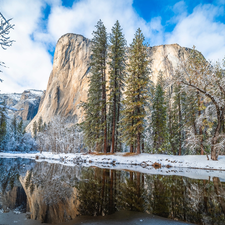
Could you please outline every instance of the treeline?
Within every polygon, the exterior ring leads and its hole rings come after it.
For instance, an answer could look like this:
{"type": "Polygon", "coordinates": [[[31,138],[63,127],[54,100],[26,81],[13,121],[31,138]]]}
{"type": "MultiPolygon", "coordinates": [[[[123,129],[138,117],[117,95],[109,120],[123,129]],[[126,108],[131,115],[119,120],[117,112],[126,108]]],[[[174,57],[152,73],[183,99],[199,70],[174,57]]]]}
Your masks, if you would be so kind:
{"type": "Polygon", "coordinates": [[[24,125],[23,120],[21,120],[17,119],[16,115],[11,119],[10,120],[7,114],[7,110],[6,107],[0,107],[0,151],[13,151],[26,152],[33,151],[37,149],[36,141],[32,138],[31,133],[27,133],[25,130],[25,126],[24,125]]]}
{"type": "Polygon", "coordinates": [[[39,117],[38,122],[34,121],[33,126],[33,134],[38,146],[38,150],[41,152],[44,151],[48,151],[54,153],[78,153],[82,151],[83,152],[85,151],[83,143],[83,136],[78,125],[68,119],[63,118],[59,116],[55,116],[47,125],[43,120],[42,117],[39,117]]]}
{"type": "Polygon", "coordinates": [[[211,159],[216,160],[225,147],[224,130],[225,93],[224,70],[224,64],[217,63],[213,64],[205,59],[201,53],[194,49],[184,52],[177,69],[169,71],[171,76],[166,79],[162,71],[159,72],[157,83],[151,82],[151,63],[148,57],[148,46],[140,29],[136,31],[133,41],[128,48],[118,20],[108,35],[101,19],[96,25],[96,29],[93,33],[93,44],[92,48],[91,69],[87,102],[81,104],[84,110],[84,120],[81,125],[83,131],[85,144],[90,151],[92,150],[107,153],[127,150],[138,153],[144,152],[173,154],[177,155],[188,154],[211,154],[211,159]]]}
{"type": "Polygon", "coordinates": [[[89,88],[87,102],[82,104],[85,113],[85,117],[84,121],[81,125],[84,133],[84,140],[87,146],[91,150],[102,151],[105,153],[110,152],[122,151],[123,143],[130,146],[130,151],[140,153],[144,141],[143,136],[145,112],[144,108],[148,94],[149,70],[149,63],[147,57],[147,44],[145,44],[145,39],[140,29],[136,31],[133,41],[128,50],[126,46],[126,41],[122,32],[122,29],[118,21],[114,25],[108,39],[108,37],[105,26],[101,20],[96,24],[96,31],[93,32],[93,40],[91,66],[91,74],[89,78],[89,88]]]}

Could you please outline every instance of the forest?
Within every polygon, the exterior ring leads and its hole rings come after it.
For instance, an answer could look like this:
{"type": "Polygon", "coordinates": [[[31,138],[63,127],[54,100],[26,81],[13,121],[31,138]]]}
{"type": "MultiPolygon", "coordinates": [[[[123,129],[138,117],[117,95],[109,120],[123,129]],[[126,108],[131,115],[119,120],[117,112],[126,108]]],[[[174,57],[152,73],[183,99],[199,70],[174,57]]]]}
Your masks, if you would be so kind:
{"type": "MultiPolygon", "coordinates": [[[[214,63],[206,60],[202,54],[194,48],[188,50],[188,55],[181,51],[179,64],[177,68],[171,68],[167,77],[160,69],[155,84],[151,78],[151,66],[152,62],[149,58],[149,46],[140,28],[136,31],[132,43],[128,45],[118,20],[112,28],[111,33],[107,33],[106,28],[101,20],[99,20],[93,33],[92,44],[92,51],[88,89],[88,97],[86,102],[81,102],[79,106],[84,110],[84,117],[81,123],[72,123],[61,117],[54,118],[47,124],[41,119],[33,124],[32,132],[34,140],[25,130],[24,124],[15,118],[8,121],[7,110],[16,110],[6,106],[3,101],[1,107],[0,131],[1,149],[7,151],[11,150],[22,151],[29,151],[35,149],[42,151],[63,152],[67,153],[84,151],[89,153],[93,151],[101,153],[129,152],[138,154],[143,153],[155,153],[179,155],[195,154],[210,155],[212,160],[217,160],[219,155],[223,154],[225,141],[224,136],[225,128],[224,124],[225,96],[224,71],[224,60],[214,63]]],[[[6,38],[4,47],[10,47],[13,41],[6,38]]],[[[5,30],[9,29],[13,29],[12,25],[5,30]]]]}

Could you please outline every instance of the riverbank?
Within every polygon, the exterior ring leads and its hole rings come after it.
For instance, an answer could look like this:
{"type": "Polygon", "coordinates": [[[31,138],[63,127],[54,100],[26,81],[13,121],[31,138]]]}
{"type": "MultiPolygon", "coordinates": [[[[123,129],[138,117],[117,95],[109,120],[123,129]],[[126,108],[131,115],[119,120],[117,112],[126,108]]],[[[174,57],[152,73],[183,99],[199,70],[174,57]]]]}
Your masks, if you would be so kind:
{"type": "Polygon", "coordinates": [[[72,153],[66,154],[62,153],[58,154],[54,154],[49,152],[45,152],[39,153],[40,152],[24,153],[15,153],[11,152],[9,153],[5,153],[1,152],[0,157],[5,158],[13,158],[17,157],[24,158],[29,158],[37,160],[50,160],[57,161],[65,163],[82,163],[94,165],[96,164],[105,165],[111,165],[116,166],[121,165],[140,166],[143,168],[154,167],[159,169],[162,168],[186,168],[195,169],[214,170],[225,171],[225,156],[219,156],[217,162],[210,159],[208,161],[206,155],[188,155],[180,156],[157,154],[149,154],[145,153],[137,155],[135,154],[119,153],[103,155],[105,154],[92,154],[72,153]]]}

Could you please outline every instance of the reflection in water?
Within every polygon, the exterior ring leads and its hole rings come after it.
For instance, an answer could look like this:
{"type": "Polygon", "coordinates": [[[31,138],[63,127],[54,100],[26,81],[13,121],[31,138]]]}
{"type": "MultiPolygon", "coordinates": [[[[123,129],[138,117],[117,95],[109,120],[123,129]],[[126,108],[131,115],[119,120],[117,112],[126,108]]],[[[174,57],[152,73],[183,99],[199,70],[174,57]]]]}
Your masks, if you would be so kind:
{"type": "Polygon", "coordinates": [[[18,211],[23,212],[27,212],[25,211],[29,210],[27,203],[27,198],[23,188],[19,180],[20,175],[25,174],[26,174],[27,170],[31,168],[33,165],[33,161],[28,159],[1,159],[0,157],[0,208],[4,212],[8,212],[9,209],[18,211]]]}
{"type": "Polygon", "coordinates": [[[78,215],[104,216],[112,214],[118,211],[125,210],[143,212],[168,218],[181,220],[199,224],[225,224],[225,183],[221,182],[218,177],[209,178],[209,180],[199,180],[176,176],[168,176],[143,174],[138,172],[111,170],[96,168],[86,168],[79,165],[72,167],[56,164],[50,164],[46,162],[37,162],[32,167],[30,161],[23,163],[30,166],[29,168],[24,168],[21,163],[10,162],[13,166],[9,167],[5,160],[0,159],[0,179],[1,185],[0,204],[0,208],[7,207],[13,209],[23,204],[23,208],[31,212],[31,218],[50,223],[64,222],[72,219],[76,219],[78,215]]]}

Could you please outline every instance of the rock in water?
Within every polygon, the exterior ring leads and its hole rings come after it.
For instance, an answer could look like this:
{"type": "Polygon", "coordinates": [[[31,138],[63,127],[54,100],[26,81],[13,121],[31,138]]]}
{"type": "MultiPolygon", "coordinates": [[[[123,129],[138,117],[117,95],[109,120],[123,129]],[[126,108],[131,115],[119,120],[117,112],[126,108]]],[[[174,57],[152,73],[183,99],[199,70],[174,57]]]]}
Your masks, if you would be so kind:
{"type": "MultiPolygon", "coordinates": [[[[45,96],[42,104],[39,108],[38,113],[28,126],[27,129],[31,130],[33,122],[38,120],[41,115],[44,121],[49,122],[54,116],[59,115],[69,118],[73,120],[82,121],[83,112],[79,105],[82,101],[86,101],[88,88],[88,75],[90,72],[91,46],[92,42],[81,35],[73,34],[66,34],[59,39],[56,46],[53,64],[53,68],[49,79],[45,96]]],[[[170,45],[165,45],[150,47],[149,50],[149,60],[152,60],[152,78],[153,82],[157,82],[157,76],[159,71],[162,70],[165,76],[169,76],[169,71],[174,70],[177,66],[180,58],[185,57],[189,49],[181,47],[177,44],[170,45]]]]}

